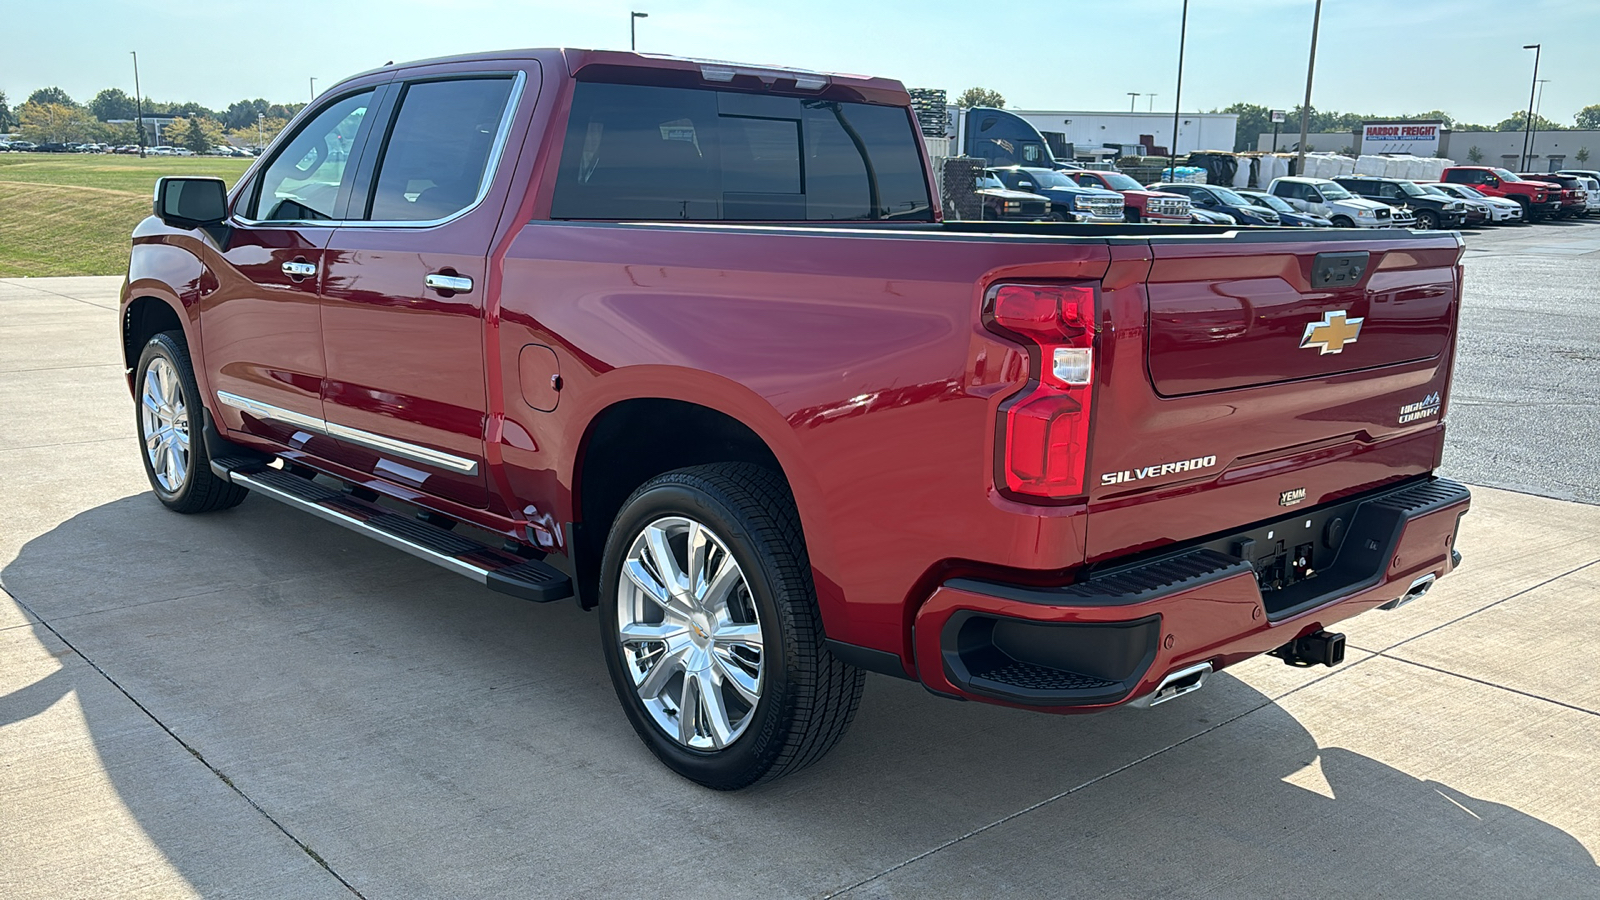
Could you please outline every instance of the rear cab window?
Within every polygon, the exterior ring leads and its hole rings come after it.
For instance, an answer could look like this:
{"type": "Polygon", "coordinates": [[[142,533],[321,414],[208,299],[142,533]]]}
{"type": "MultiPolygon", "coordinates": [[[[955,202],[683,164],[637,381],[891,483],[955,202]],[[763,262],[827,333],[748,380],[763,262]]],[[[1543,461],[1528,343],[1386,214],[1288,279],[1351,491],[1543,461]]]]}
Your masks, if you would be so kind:
{"type": "Polygon", "coordinates": [[[596,219],[742,221],[932,220],[932,206],[912,120],[905,108],[828,100],[699,89],[579,81],[574,93],[551,210],[554,219],[596,219]]]}

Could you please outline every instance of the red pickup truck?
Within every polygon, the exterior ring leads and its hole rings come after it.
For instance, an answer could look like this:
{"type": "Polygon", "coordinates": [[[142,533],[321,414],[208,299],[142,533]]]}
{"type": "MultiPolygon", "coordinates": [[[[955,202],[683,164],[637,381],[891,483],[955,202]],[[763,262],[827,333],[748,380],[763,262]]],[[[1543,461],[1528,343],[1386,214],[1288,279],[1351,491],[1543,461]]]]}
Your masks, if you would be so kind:
{"type": "Polygon", "coordinates": [[[855,713],[867,670],[919,681],[940,695],[1064,713],[1161,703],[1200,688],[1210,673],[1267,651],[1299,666],[1341,660],[1340,619],[1415,599],[1460,561],[1452,546],[1469,492],[1438,477],[1461,288],[1461,241],[1452,233],[945,221],[906,91],[895,81],[610,52],[539,49],[388,66],[340,82],[307,108],[228,193],[215,178],[163,178],[152,215],[136,228],[120,322],[143,459],[157,499],[184,514],[233,507],[250,493],[293,506],[518,597],[598,608],[602,650],[624,711],[650,750],[675,771],[713,788],[734,789],[811,764],[840,738],[855,713]]]}
{"type": "Polygon", "coordinates": [[[1536,181],[1528,181],[1503,168],[1483,166],[1457,166],[1444,169],[1440,178],[1442,182],[1468,185],[1487,195],[1511,200],[1522,205],[1524,222],[1535,222],[1561,213],[1562,204],[1559,187],[1536,181]]]}

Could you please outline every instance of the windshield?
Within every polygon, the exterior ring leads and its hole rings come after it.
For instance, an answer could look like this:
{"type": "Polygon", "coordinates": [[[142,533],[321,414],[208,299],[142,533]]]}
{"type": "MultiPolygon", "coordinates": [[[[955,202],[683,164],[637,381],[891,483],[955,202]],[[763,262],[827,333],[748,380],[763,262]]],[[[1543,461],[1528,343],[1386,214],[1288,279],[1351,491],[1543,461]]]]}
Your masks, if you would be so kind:
{"type": "Polygon", "coordinates": [[[1443,196],[1452,196],[1449,192],[1433,185],[1422,186],[1423,191],[1426,193],[1443,196]]]}
{"type": "Polygon", "coordinates": [[[1474,199],[1485,199],[1485,195],[1478,191],[1474,188],[1466,185],[1451,185],[1450,187],[1456,195],[1474,199]]]}
{"type": "Polygon", "coordinates": [[[1496,167],[1491,171],[1504,181],[1511,182],[1521,182],[1523,179],[1503,168],[1496,167]]]}
{"type": "Polygon", "coordinates": [[[1045,188],[1052,188],[1071,187],[1075,184],[1065,176],[1052,170],[1034,169],[1025,170],[1025,174],[1034,180],[1037,186],[1045,188]]]}
{"type": "Polygon", "coordinates": [[[1108,173],[1103,176],[1107,184],[1112,188],[1119,191],[1134,190],[1140,190],[1144,188],[1133,178],[1123,173],[1108,173]]]}
{"type": "Polygon", "coordinates": [[[1429,193],[1414,183],[1407,181],[1403,181],[1398,183],[1401,191],[1409,196],[1421,196],[1429,193]]]}
{"type": "Polygon", "coordinates": [[[1004,189],[1004,185],[997,176],[986,174],[977,179],[977,189],[1004,189]]]}
{"type": "Polygon", "coordinates": [[[1253,204],[1238,194],[1229,189],[1216,186],[1210,186],[1212,190],[1225,205],[1234,206],[1248,206],[1253,204]]]}
{"type": "Polygon", "coordinates": [[[1266,207],[1281,213],[1293,213],[1293,208],[1283,200],[1275,196],[1266,194],[1258,195],[1246,195],[1248,200],[1255,205],[1266,207]]]}
{"type": "Polygon", "coordinates": [[[1353,199],[1351,194],[1341,186],[1331,182],[1316,185],[1326,200],[1348,200],[1353,199]]]}

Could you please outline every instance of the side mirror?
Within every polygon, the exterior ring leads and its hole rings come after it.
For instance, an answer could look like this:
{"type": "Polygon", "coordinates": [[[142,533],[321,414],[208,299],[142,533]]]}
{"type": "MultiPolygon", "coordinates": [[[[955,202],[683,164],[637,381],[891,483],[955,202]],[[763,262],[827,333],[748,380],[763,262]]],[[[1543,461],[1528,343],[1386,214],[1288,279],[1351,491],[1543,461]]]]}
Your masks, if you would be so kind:
{"type": "Polygon", "coordinates": [[[227,200],[225,184],[220,178],[180,176],[160,178],[157,183],[154,204],[154,214],[170,227],[186,230],[219,226],[227,218],[227,200]]]}

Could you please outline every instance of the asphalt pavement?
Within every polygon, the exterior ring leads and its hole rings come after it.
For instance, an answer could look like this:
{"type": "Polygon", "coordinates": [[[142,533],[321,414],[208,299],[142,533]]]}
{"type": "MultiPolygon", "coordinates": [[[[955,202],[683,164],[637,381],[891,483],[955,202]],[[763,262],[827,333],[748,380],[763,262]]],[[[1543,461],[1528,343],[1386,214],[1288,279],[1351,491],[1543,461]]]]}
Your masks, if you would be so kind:
{"type": "Polygon", "coordinates": [[[1442,469],[1462,481],[1600,504],[1600,432],[1593,421],[1600,408],[1600,222],[1592,219],[1484,229],[1468,233],[1461,335],[1448,416],[1449,439],[1442,469]]]}
{"type": "Polygon", "coordinates": [[[1600,682],[1590,676],[1600,584],[1600,507],[1550,497],[1596,498],[1590,426],[1575,415],[1594,402],[1592,311],[1600,223],[1469,234],[1468,290],[1446,471],[1480,486],[1458,544],[1466,563],[1420,602],[1347,622],[1349,659],[1337,669],[1298,670],[1266,657],[1228,669],[1197,694],[1152,710],[1068,718],[942,700],[907,682],[872,675],[854,729],[823,762],[790,778],[734,795],[706,791],[665,771],[631,733],[605,675],[595,618],[569,604],[527,605],[260,497],[224,513],[186,518],[165,512],[146,489],[116,345],[116,279],[0,279],[0,587],[0,897],[462,898],[603,896],[788,897],[1270,897],[1299,896],[1600,898],[1600,682]]]}

